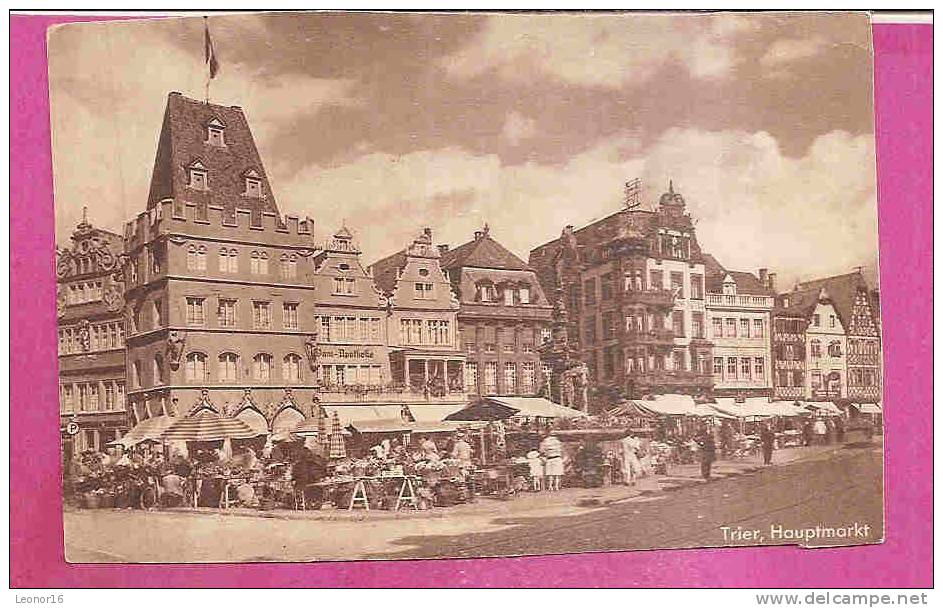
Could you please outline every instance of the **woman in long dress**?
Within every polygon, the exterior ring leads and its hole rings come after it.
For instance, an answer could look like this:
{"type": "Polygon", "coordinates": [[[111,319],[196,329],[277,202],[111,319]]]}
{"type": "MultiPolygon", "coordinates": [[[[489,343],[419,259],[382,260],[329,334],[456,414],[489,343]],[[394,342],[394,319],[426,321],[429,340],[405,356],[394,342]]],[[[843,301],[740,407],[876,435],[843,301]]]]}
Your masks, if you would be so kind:
{"type": "Polygon", "coordinates": [[[628,485],[635,484],[635,479],[640,475],[642,468],[641,463],[637,455],[637,451],[640,446],[640,442],[635,438],[631,436],[626,436],[620,442],[622,450],[622,464],[623,484],[628,485]]]}

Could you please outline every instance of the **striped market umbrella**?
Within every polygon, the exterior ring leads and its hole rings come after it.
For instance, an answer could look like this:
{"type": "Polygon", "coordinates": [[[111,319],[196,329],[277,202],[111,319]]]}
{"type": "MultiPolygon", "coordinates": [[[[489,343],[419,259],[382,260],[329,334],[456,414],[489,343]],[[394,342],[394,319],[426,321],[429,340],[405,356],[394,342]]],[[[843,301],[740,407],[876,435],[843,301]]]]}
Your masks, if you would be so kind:
{"type": "Polygon", "coordinates": [[[343,459],[347,457],[345,444],[340,421],[335,411],[332,420],[332,428],[329,440],[330,444],[329,453],[329,458],[333,460],[336,459],[343,459]]]}
{"type": "Polygon", "coordinates": [[[219,414],[209,409],[203,409],[189,416],[177,418],[161,435],[161,440],[192,441],[212,441],[230,439],[247,439],[257,436],[257,432],[241,420],[219,414]]]}

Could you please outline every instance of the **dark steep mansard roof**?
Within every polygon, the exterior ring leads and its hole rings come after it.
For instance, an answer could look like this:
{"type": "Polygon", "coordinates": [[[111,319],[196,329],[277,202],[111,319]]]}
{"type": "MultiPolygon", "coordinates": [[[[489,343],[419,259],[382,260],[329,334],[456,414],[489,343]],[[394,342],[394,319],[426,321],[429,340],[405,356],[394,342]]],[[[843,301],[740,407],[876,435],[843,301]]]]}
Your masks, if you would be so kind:
{"type": "Polygon", "coordinates": [[[187,98],[178,93],[169,93],[157,149],[147,205],[148,210],[162,200],[171,198],[181,202],[205,203],[223,208],[231,215],[237,207],[256,212],[279,213],[276,201],[244,113],[240,107],[210,104],[187,98]],[[200,192],[187,187],[189,179],[188,169],[198,162],[207,170],[208,190],[200,192]],[[262,198],[245,197],[245,177],[253,170],[262,183],[262,198]],[[224,146],[207,144],[208,126],[214,120],[223,127],[224,146]]]}

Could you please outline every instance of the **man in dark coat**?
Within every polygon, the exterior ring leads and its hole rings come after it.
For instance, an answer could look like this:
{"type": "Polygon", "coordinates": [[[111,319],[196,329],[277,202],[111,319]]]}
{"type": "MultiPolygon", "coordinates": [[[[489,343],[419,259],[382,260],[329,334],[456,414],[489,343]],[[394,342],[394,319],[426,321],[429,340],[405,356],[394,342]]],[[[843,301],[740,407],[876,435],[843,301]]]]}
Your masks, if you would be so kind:
{"type": "Polygon", "coordinates": [[[764,465],[770,465],[773,451],[775,438],[774,434],[767,424],[762,427],[760,436],[764,461],[764,465]]]}
{"type": "Polygon", "coordinates": [[[700,447],[701,465],[701,472],[704,479],[708,481],[711,477],[711,468],[713,463],[716,459],[716,445],[712,433],[706,428],[701,431],[696,440],[700,447]]]}

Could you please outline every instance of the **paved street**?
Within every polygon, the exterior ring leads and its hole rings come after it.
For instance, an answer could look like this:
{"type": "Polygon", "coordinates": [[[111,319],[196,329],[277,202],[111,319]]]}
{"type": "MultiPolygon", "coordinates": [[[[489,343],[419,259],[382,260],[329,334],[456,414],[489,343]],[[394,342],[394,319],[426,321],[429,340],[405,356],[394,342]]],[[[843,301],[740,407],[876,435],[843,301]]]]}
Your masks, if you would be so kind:
{"type": "Polygon", "coordinates": [[[772,544],[797,544],[792,530],[820,527],[839,530],[842,537],[811,540],[804,544],[818,545],[878,542],[882,536],[882,460],[880,447],[858,449],[833,447],[776,452],[781,465],[763,469],[755,462],[721,463],[717,470],[728,477],[705,483],[697,479],[695,467],[676,467],[659,491],[642,493],[625,487],[567,490],[557,494],[522,495],[506,502],[481,498],[474,504],[419,513],[349,512],[283,513],[260,517],[251,512],[71,511],[65,513],[66,557],[73,562],[309,561],[314,560],[466,557],[679,547],[772,544]]]}

